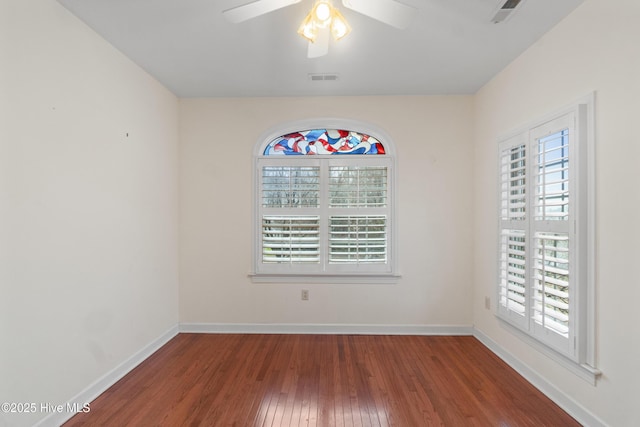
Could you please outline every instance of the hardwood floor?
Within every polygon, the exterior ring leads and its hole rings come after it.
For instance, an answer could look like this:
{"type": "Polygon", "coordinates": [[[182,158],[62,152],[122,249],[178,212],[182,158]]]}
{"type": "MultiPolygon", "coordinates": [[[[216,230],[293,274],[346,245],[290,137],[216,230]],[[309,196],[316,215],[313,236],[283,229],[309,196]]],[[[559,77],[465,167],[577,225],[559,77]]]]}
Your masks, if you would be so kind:
{"type": "Polygon", "coordinates": [[[404,426],[579,426],[577,422],[527,382],[473,337],[409,336],[285,335],[236,335],[180,334],[91,403],[91,412],[76,415],[64,426],[182,426],[404,426]]]}

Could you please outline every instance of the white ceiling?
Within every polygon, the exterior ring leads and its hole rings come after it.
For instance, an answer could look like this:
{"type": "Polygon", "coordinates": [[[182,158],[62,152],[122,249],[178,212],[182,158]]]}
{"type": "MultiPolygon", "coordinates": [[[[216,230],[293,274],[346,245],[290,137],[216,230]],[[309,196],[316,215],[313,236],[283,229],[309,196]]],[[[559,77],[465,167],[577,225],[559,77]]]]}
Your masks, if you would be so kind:
{"type": "Polygon", "coordinates": [[[495,25],[490,20],[505,0],[400,0],[419,9],[409,29],[399,30],[342,7],[340,0],[333,0],[353,28],[352,33],[339,42],[331,41],[328,56],[307,59],[307,42],[295,32],[315,0],[307,0],[239,24],[228,23],[221,11],[252,1],[248,0],[58,0],[103,37],[180,97],[295,96],[331,95],[417,95],[474,93],[522,52],[580,4],[584,0],[524,0],[508,20],[495,25]],[[338,81],[310,81],[308,73],[338,73],[338,81]]]}

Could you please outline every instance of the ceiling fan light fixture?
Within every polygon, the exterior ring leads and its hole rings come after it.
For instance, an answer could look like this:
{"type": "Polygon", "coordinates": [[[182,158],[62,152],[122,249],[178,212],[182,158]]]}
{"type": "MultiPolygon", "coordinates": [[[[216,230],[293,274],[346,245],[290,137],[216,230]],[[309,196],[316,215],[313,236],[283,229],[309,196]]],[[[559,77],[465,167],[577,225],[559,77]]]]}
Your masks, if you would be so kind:
{"type": "Polygon", "coordinates": [[[330,29],[334,40],[338,41],[347,35],[351,32],[351,28],[349,24],[343,16],[338,10],[334,8],[333,11],[333,16],[332,16],[330,29]]]}
{"type": "Polygon", "coordinates": [[[311,42],[315,42],[318,34],[318,28],[315,24],[313,14],[313,12],[309,12],[301,24],[297,32],[304,38],[311,42]]]}
{"type": "Polygon", "coordinates": [[[315,5],[312,12],[314,18],[317,25],[323,28],[329,25],[331,22],[334,8],[332,6],[328,1],[318,0],[315,5]]]}
{"type": "Polygon", "coordinates": [[[305,17],[298,29],[298,34],[311,42],[315,42],[318,36],[319,29],[329,28],[333,38],[337,41],[349,34],[352,29],[342,14],[337,9],[333,7],[330,1],[324,0],[318,0],[312,9],[305,17]]]}

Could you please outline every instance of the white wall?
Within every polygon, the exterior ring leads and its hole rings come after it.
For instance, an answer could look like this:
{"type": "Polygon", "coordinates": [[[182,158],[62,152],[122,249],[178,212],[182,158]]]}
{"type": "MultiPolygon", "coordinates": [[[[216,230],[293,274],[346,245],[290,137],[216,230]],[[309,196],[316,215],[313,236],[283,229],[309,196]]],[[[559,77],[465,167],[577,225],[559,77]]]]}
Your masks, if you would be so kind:
{"type": "Polygon", "coordinates": [[[475,98],[475,242],[475,277],[474,320],[476,327],[575,401],[610,426],[640,426],[640,393],[637,388],[640,383],[640,340],[637,333],[640,284],[635,266],[640,258],[640,226],[637,220],[640,204],[639,181],[640,144],[636,127],[640,113],[638,102],[640,98],[640,3],[635,0],[617,1],[614,8],[609,0],[586,0],[586,2],[484,87],[475,98]],[[491,296],[495,306],[496,262],[497,138],[501,134],[568,104],[592,90],[596,90],[597,294],[597,359],[603,375],[595,388],[559,366],[510,334],[484,306],[484,296],[491,296]]]}
{"type": "Polygon", "coordinates": [[[463,96],[444,97],[346,97],[223,99],[181,99],[180,104],[180,143],[181,253],[180,320],[187,323],[258,323],[358,325],[471,325],[472,145],[472,98],[463,96]],[[402,278],[393,285],[297,284],[253,284],[247,275],[251,272],[252,184],[253,149],[262,133],[280,124],[315,117],[341,117],[372,123],[393,138],[397,150],[399,171],[398,182],[399,267],[402,278]],[[310,289],[310,301],[300,301],[300,289],[310,289]]]}
{"type": "MultiPolygon", "coordinates": [[[[63,404],[177,324],[177,98],[79,21],[53,0],[0,0],[0,308],[1,342],[0,402],[27,402],[63,404]]],[[[31,425],[48,414],[0,416],[0,425],[31,425]]]]}

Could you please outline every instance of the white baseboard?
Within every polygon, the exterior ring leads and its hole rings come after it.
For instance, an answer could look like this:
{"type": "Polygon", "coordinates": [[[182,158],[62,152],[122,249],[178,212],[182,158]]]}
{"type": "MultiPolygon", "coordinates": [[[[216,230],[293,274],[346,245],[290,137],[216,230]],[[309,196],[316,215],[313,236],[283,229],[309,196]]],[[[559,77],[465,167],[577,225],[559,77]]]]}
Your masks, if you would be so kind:
{"type": "MultiPolygon", "coordinates": [[[[90,403],[110,387],[122,378],[164,345],[179,333],[179,326],[175,325],[115,368],[104,375],[64,404],[64,407],[72,407],[81,408],[86,403],[90,403]]],[[[34,427],[39,427],[60,426],[76,414],[72,412],[61,411],[63,412],[54,412],[37,423],[34,427]]]]}
{"type": "Polygon", "coordinates": [[[606,427],[608,425],[557,388],[534,370],[522,362],[478,329],[474,329],[473,335],[489,349],[511,367],[515,370],[530,383],[570,415],[583,425],[589,427],[606,427]]]}
{"type": "Polygon", "coordinates": [[[361,335],[473,335],[473,326],[423,325],[378,325],[356,324],[254,324],[180,323],[180,333],[217,333],[221,334],[230,333],[259,334],[320,334],[361,335]]]}

